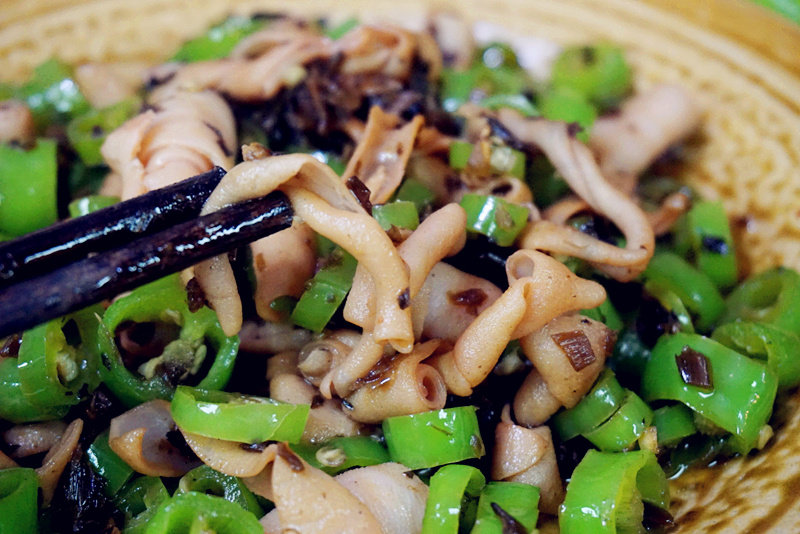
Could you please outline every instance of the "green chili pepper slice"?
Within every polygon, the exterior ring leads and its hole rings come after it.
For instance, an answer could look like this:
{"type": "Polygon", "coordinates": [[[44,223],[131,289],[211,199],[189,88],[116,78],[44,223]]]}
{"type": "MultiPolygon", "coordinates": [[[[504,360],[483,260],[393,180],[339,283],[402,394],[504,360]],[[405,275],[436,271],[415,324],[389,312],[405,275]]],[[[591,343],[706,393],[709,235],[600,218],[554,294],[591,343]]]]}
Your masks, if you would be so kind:
{"type": "Polygon", "coordinates": [[[354,17],[350,17],[336,26],[326,29],[325,33],[330,39],[335,40],[339,39],[354,29],[359,25],[359,20],[354,17]]]}
{"type": "Polygon", "coordinates": [[[38,493],[39,483],[35,470],[28,468],[8,468],[0,471],[0,534],[8,534],[31,533],[38,531],[38,493]]]}
{"type": "Polygon", "coordinates": [[[677,320],[679,325],[680,331],[688,333],[695,333],[695,331],[691,316],[684,303],[678,295],[663,284],[663,282],[656,280],[648,280],[644,286],[645,290],[657,300],[662,307],[673,314],[677,320]]]}
{"type": "Polygon", "coordinates": [[[671,447],[675,445],[682,439],[692,435],[697,432],[691,410],[682,404],[676,404],[662,407],[653,412],[653,424],[657,430],[657,441],[659,447],[671,447]]]}
{"type": "Polygon", "coordinates": [[[242,507],[223,498],[193,491],[183,493],[177,493],[171,498],[163,503],[150,520],[144,534],[198,534],[208,532],[218,534],[263,534],[264,530],[255,515],[242,509],[242,507]]]}
{"type": "Polygon", "coordinates": [[[676,249],[685,253],[691,252],[694,258],[694,262],[699,270],[704,273],[720,288],[729,288],[736,283],[738,276],[738,270],[732,235],[726,212],[721,202],[703,201],[694,202],[692,207],[678,223],[676,234],[676,249]]]}
{"type": "Polygon", "coordinates": [[[174,393],[171,406],[172,415],[177,425],[184,431],[208,437],[245,443],[259,443],[269,440],[297,442],[301,438],[310,409],[310,405],[298,405],[276,401],[272,399],[182,386],[178,386],[174,393]]]}
{"type": "Polygon", "coordinates": [[[219,59],[228,56],[239,42],[245,37],[259,30],[264,26],[264,22],[249,17],[239,16],[231,16],[220,23],[210,28],[205,35],[191,40],[183,44],[173,57],[172,61],[190,62],[219,59]]]}
{"type": "Polygon", "coordinates": [[[538,102],[542,115],[547,119],[579,124],[581,128],[576,137],[583,142],[588,141],[590,129],[597,118],[597,110],[582,92],[569,87],[557,87],[543,93],[540,97],[538,102]]]}
{"type": "Polygon", "coordinates": [[[393,226],[404,229],[415,230],[419,224],[419,216],[415,205],[409,201],[398,201],[377,205],[373,205],[372,212],[373,217],[378,221],[381,227],[386,231],[390,230],[393,226]]]}
{"type": "Polygon", "coordinates": [[[106,480],[106,492],[110,495],[115,495],[127,482],[133,475],[133,471],[124,460],[121,459],[110,447],[108,443],[109,432],[105,431],[96,438],[86,451],[88,462],[96,472],[106,480]]]}
{"type": "Polygon", "coordinates": [[[497,506],[514,521],[523,528],[525,532],[532,532],[538,519],[539,488],[528,484],[512,482],[503,482],[494,481],[487,483],[480,495],[477,508],[476,520],[470,534],[505,534],[504,526],[508,519],[504,520],[498,513],[497,506]]]}
{"type": "Polygon", "coordinates": [[[460,204],[466,212],[467,218],[467,228],[468,232],[483,234],[491,239],[500,246],[509,246],[513,244],[519,233],[523,230],[527,223],[528,211],[525,207],[508,202],[499,197],[468,193],[463,196],[460,204]]]}
{"type": "Polygon", "coordinates": [[[221,473],[205,465],[201,465],[185,474],[179,481],[176,494],[193,491],[217,496],[236,504],[245,510],[260,518],[265,512],[254,495],[239,478],[221,473]]]}
{"type": "Polygon", "coordinates": [[[498,145],[492,147],[490,158],[490,167],[497,173],[503,175],[508,175],[520,179],[524,179],[525,175],[526,159],[524,153],[518,150],[513,149],[507,146],[498,145]]]}
{"type": "Polygon", "coordinates": [[[627,326],[620,334],[615,345],[612,355],[608,362],[609,367],[616,373],[618,380],[629,387],[633,387],[638,388],[641,376],[644,371],[645,367],[651,356],[651,350],[641,341],[634,326],[627,326]]]}
{"type": "Polygon", "coordinates": [[[757,444],[759,432],[770,416],[777,391],[777,379],[772,371],[759,362],[748,358],[710,339],[698,335],[680,333],[661,337],[653,350],[651,358],[647,364],[642,379],[642,393],[645,401],[670,400],[681,402],[726,431],[733,434],[732,444],[737,452],[746,453],[757,444]],[[713,383],[713,388],[698,387],[684,382],[675,357],[681,355],[686,347],[701,354],[706,358],[713,383]]]}
{"type": "Polygon", "coordinates": [[[503,108],[509,108],[516,111],[525,117],[536,117],[541,115],[539,109],[533,104],[529,98],[522,94],[493,94],[482,99],[480,105],[486,109],[495,110],[503,108]]]}
{"type": "Polygon", "coordinates": [[[466,141],[461,141],[457,140],[452,142],[451,142],[448,154],[449,162],[450,167],[457,170],[462,170],[467,167],[468,161],[474,148],[473,144],[466,141]]]}
{"type": "Polygon", "coordinates": [[[552,426],[562,440],[567,440],[592,431],[609,419],[622,406],[626,396],[626,391],[618,382],[613,372],[609,369],[605,369],[602,373],[593,387],[577,405],[554,416],[552,420],[552,426]]]}
{"type": "Polygon", "coordinates": [[[69,409],[69,405],[63,405],[42,407],[35,405],[21,393],[21,382],[16,358],[7,358],[0,361],[0,418],[16,423],[31,422],[64,418],[69,409]]]}
{"type": "Polygon", "coordinates": [[[581,310],[581,315],[582,315],[603,323],[610,329],[618,332],[623,329],[624,323],[619,313],[608,298],[596,308],[581,310]]]}
{"type": "Polygon", "coordinates": [[[328,264],[317,272],[300,298],[293,310],[291,316],[292,323],[318,333],[322,331],[343,301],[351,287],[357,264],[355,258],[341,248],[338,247],[330,254],[328,264]]]}
{"type": "Polygon", "coordinates": [[[584,434],[586,438],[601,450],[607,452],[615,452],[630,449],[652,422],[653,413],[649,406],[635,393],[631,391],[627,391],[621,406],[609,419],[593,430],[584,434]]]}
{"type": "Polygon", "coordinates": [[[752,358],[766,361],[768,367],[777,375],[779,388],[784,389],[800,384],[800,359],[797,354],[800,343],[800,337],[768,324],[738,321],[733,323],[729,323],[716,328],[712,334],[712,338],[726,346],[752,358]]]}
{"type": "Polygon", "coordinates": [[[320,445],[316,444],[296,443],[291,446],[292,450],[313,466],[324,471],[329,474],[333,475],[351,468],[375,465],[391,461],[388,450],[376,440],[367,436],[336,437],[320,445]]]}
{"type": "Polygon", "coordinates": [[[420,214],[425,212],[434,203],[435,197],[434,193],[427,187],[419,181],[412,178],[409,178],[404,180],[396,194],[395,200],[409,201],[413,203],[420,214]]]}
{"type": "Polygon", "coordinates": [[[740,320],[767,323],[792,333],[800,334],[800,274],[794,270],[780,267],[764,271],[747,279],[736,287],[726,299],[727,311],[721,318],[720,324],[740,320]]]}
{"type": "Polygon", "coordinates": [[[172,275],[138,288],[128,295],[115,301],[106,311],[98,332],[103,366],[101,370],[103,381],[125,405],[134,406],[156,398],[171,399],[174,389],[173,384],[157,372],[160,366],[179,367],[190,373],[202,363],[206,349],[204,342],[208,343],[216,354],[206,376],[199,381],[198,387],[212,390],[224,388],[232,372],[238,350],[239,336],[226,337],[220,326],[214,311],[206,307],[193,312],[189,311],[186,293],[177,275],[172,275]],[[125,321],[144,322],[164,322],[178,325],[181,329],[179,338],[167,345],[162,355],[146,364],[153,374],[150,378],[133,373],[125,367],[114,339],[115,330],[125,321]]]}
{"type": "Polygon", "coordinates": [[[104,158],[99,151],[108,133],[120,126],[128,119],[137,113],[141,104],[138,98],[130,98],[102,109],[92,109],[72,119],[68,125],[66,131],[68,140],[85,164],[91,166],[104,164],[104,158]]]}
{"type": "Polygon", "coordinates": [[[391,417],[384,420],[382,426],[389,454],[392,460],[403,464],[412,469],[427,468],[483,456],[485,451],[474,406],[465,406],[419,413],[411,415],[391,417]]]}
{"type": "Polygon", "coordinates": [[[115,204],[120,201],[119,197],[95,195],[90,195],[73,200],[68,206],[70,217],[79,217],[110,206],[115,204]]]}
{"type": "Polygon", "coordinates": [[[56,141],[49,139],[39,139],[34,147],[28,150],[10,145],[0,144],[0,232],[16,237],[52,224],[58,219],[57,200],[57,176],[56,141]]]}
{"type": "Polygon", "coordinates": [[[578,46],[566,48],[556,59],[552,67],[551,84],[554,88],[568,88],[578,92],[603,109],[617,105],[622,98],[629,93],[632,87],[632,73],[621,48],[607,43],[602,43],[592,46],[578,46]]]}
{"type": "Polygon", "coordinates": [[[117,495],[115,501],[120,510],[126,514],[124,534],[143,534],[148,525],[150,520],[159,508],[170,496],[164,484],[160,478],[151,476],[143,476],[133,480],[124,486],[117,495]]]}
{"type": "Polygon", "coordinates": [[[669,505],[669,492],[666,477],[652,452],[642,450],[619,453],[605,453],[590,449],[575,469],[567,487],[565,500],[559,515],[559,526],[562,534],[607,534],[643,532],[643,501],[667,511],[669,505]]]}
{"type": "Polygon", "coordinates": [[[476,468],[469,466],[456,464],[444,466],[435,473],[430,481],[430,490],[426,505],[421,534],[455,534],[459,531],[462,513],[462,502],[465,497],[478,497],[486,482],[484,475],[476,468]]]}
{"type": "Polygon", "coordinates": [[[696,269],[680,256],[670,252],[656,252],[643,274],[644,279],[676,294],[688,309],[696,315],[697,319],[696,324],[699,330],[708,332],[725,310],[725,303],[713,282],[703,273],[696,269]]]}
{"type": "Polygon", "coordinates": [[[19,89],[17,96],[25,100],[32,113],[37,127],[41,129],[47,125],[55,122],[62,123],[89,110],[90,106],[77,84],[72,77],[72,70],[64,63],[55,59],[51,59],[37,66],[31,79],[19,89]]]}

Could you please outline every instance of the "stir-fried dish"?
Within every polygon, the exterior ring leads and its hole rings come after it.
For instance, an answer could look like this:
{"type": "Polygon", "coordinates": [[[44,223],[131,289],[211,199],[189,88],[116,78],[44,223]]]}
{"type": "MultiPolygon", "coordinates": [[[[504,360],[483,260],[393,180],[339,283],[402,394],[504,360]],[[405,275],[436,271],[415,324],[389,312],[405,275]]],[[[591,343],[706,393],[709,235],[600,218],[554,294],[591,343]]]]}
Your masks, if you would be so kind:
{"type": "Polygon", "coordinates": [[[528,533],[554,519],[565,534],[663,531],[673,527],[667,481],[691,467],[756,452],[770,441],[775,400],[800,382],[800,274],[780,267],[741,279],[731,230],[721,202],[703,200],[676,177],[703,113],[694,95],[677,85],[662,85],[635,92],[624,51],[609,43],[588,43],[539,58],[499,42],[476,43],[471,27],[448,13],[432,14],[425,30],[267,15],[230,18],[184,46],[164,65],[43,63],[25,85],[0,87],[0,231],[8,241],[68,217],[75,218],[220,167],[226,172],[203,206],[201,216],[278,190],[289,200],[295,217],[290,227],[104,302],[4,338],[0,355],[0,532],[251,533],[528,533]]]}

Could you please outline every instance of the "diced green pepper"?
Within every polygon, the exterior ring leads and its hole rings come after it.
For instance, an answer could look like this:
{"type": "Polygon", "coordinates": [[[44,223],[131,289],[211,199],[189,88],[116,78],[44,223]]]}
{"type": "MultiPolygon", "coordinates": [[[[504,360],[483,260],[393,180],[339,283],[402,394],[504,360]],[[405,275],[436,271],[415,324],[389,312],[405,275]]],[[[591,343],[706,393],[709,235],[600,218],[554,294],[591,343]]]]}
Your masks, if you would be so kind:
{"type": "Polygon", "coordinates": [[[136,114],[140,106],[140,101],[136,98],[131,98],[102,109],[92,109],[72,119],[68,125],[66,131],[68,140],[85,164],[90,166],[104,164],[104,159],[99,151],[108,133],[120,126],[129,118],[136,114]]]}
{"type": "Polygon", "coordinates": [[[451,168],[458,170],[462,170],[466,168],[468,164],[468,161],[474,148],[474,144],[464,141],[455,140],[455,141],[451,142],[449,150],[449,164],[451,168]]]}
{"type": "Polygon", "coordinates": [[[526,159],[524,153],[506,146],[493,146],[491,151],[490,160],[490,165],[493,171],[502,175],[508,175],[524,180],[525,174],[526,159]]]}
{"type": "Polygon", "coordinates": [[[205,35],[191,40],[183,44],[173,57],[172,61],[191,62],[218,59],[228,56],[243,38],[261,29],[264,25],[263,21],[243,16],[232,16],[209,29],[205,35]]]}
{"type": "Polygon", "coordinates": [[[373,205],[372,212],[373,217],[378,221],[382,228],[386,231],[390,230],[392,226],[405,229],[414,230],[419,226],[419,216],[416,207],[412,202],[406,201],[395,201],[390,203],[373,205]]]}
{"type": "Polygon", "coordinates": [[[493,94],[482,99],[480,105],[485,108],[492,110],[497,110],[503,108],[509,108],[516,111],[525,117],[535,117],[541,115],[539,109],[533,104],[529,98],[522,94],[493,94]]]}
{"type": "Polygon", "coordinates": [[[254,495],[239,478],[221,473],[205,465],[201,465],[185,474],[179,481],[176,494],[194,491],[217,496],[236,504],[245,510],[260,518],[265,512],[254,495]]]}
{"type": "Polygon", "coordinates": [[[9,468],[0,471],[0,534],[10,534],[33,533],[38,531],[37,501],[38,497],[39,482],[36,472],[30,468],[9,468]]]}
{"type": "Polygon", "coordinates": [[[554,88],[568,88],[579,92],[589,100],[603,109],[617,105],[622,98],[629,93],[632,87],[632,73],[621,48],[606,42],[592,46],[576,46],[565,48],[556,59],[552,67],[551,84],[554,88]]]}
{"type": "Polygon", "coordinates": [[[117,197],[95,195],[77,198],[71,202],[68,207],[69,213],[71,217],[79,217],[110,206],[116,204],[121,200],[117,197]]]}
{"type": "Polygon", "coordinates": [[[117,493],[133,475],[133,471],[124,460],[121,459],[110,447],[108,441],[109,433],[106,431],[99,435],[86,451],[88,462],[96,472],[106,480],[106,492],[110,495],[116,495],[117,493]]]}
{"type": "Polygon", "coordinates": [[[430,480],[430,490],[426,505],[421,534],[457,534],[460,528],[469,527],[469,525],[461,525],[462,505],[465,497],[478,497],[486,482],[484,475],[476,468],[464,465],[447,465],[438,470],[430,480]]]}
{"type": "Polygon", "coordinates": [[[350,17],[334,27],[327,28],[324,33],[330,38],[336,41],[360,25],[357,17],[350,17]]]}
{"type": "Polygon", "coordinates": [[[57,166],[56,141],[49,139],[39,139],[34,147],[28,150],[18,147],[0,144],[0,232],[15,236],[19,236],[52,224],[58,220],[57,193],[57,166]]]}
{"type": "Polygon", "coordinates": [[[792,333],[800,334],[800,275],[796,270],[779,267],[764,271],[749,278],[737,286],[726,299],[727,310],[720,319],[720,324],[738,320],[767,323],[792,333]]]}
{"type": "Polygon", "coordinates": [[[177,493],[163,503],[150,520],[145,530],[145,534],[198,534],[212,532],[216,534],[263,534],[264,530],[255,515],[245,510],[240,506],[223,498],[193,491],[183,493],[177,493]]]}
{"type": "Polygon", "coordinates": [[[463,196],[460,205],[465,209],[467,217],[467,231],[482,234],[488,237],[500,246],[509,246],[513,244],[516,238],[526,225],[528,217],[528,210],[524,207],[506,201],[499,197],[475,194],[470,193],[463,196]]]}
{"type": "Polygon", "coordinates": [[[51,59],[36,67],[31,80],[19,89],[17,96],[25,100],[33,115],[36,125],[40,129],[51,123],[62,123],[89,110],[90,106],[77,84],[72,77],[72,70],[64,63],[56,59],[51,59]]]}
{"type": "Polygon", "coordinates": [[[588,141],[590,130],[597,117],[597,111],[584,94],[570,87],[558,87],[542,93],[538,102],[542,115],[547,119],[579,124],[581,131],[577,134],[577,138],[584,142],[588,141]]]}
{"type": "Polygon", "coordinates": [[[619,332],[624,327],[624,323],[621,317],[611,301],[607,298],[598,307],[589,309],[581,310],[581,315],[603,323],[610,329],[619,332]]]}
{"type": "Polygon", "coordinates": [[[621,406],[609,419],[593,430],[584,434],[586,438],[601,450],[607,452],[614,452],[626,450],[631,448],[652,422],[653,412],[645,402],[632,391],[627,391],[621,406]]]}
{"type": "Polygon", "coordinates": [[[720,288],[729,288],[736,283],[738,276],[738,271],[732,235],[726,212],[721,202],[701,201],[695,203],[678,224],[677,247],[687,249],[693,254],[695,263],[698,269],[705,274],[720,288]]]}
{"type": "Polygon", "coordinates": [[[311,465],[333,475],[351,468],[374,465],[389,462],[390,457],[387,449],[377,441],[368,436],[351,436],[334,438],[322,444],[313,444],[297,443],[290,446],[294,451],[311,465]]]}
{"type": "Polygon", "coordinates": [[[339,307],[350,290],[357,265],[355,258],[339,247],[331,253],[329,263],[317,272],[300,298],[291,315],[292,323],[315,332],[321,332],[339,307]]]}
{"type": "MultiPolygon", "coordinates": [[[[539,488],[528,484],[512,482],[503,482],[493,481],[486,484],[481,493],[478,503],[476,520],[470,534],[506,534],[506,523],[508,519],[501,516],[498,512],[507,514],[524,532],[531,533],[536,525],[538,518],[538,505],[540,493],[539,488]]],[[[519,530],[512,530],[512,532],[522,532],[519,530]]]]}
{"type": "Polygon", "coordinates": [[[657,440],[659,447],[671,447],[675,445],[682,439],[692,435],[697,432],[691,410],[682,404],[676,404],[662,407],[653,412],[653,423],[657,431],[657,440]]]}
{"type": "Polygon", "coordinates": [[[577,436],[585,434],[594,430],[611,417],[622,405],[626,396],[626,391],[619,383],[610,369],[605,369],[593,387],[577,405],[556,415],[552,420],[553,428],[562,440],[567,440],[577,436]]]}
{"type": "Polygon", "coordinates": [[[159,508],[170,496],[160,477],[143,476],[133,480],[124,486],[121,491],[117,494],[115,502],[120,509],[126,516],[124,534],[143,534],[153,516],[159,508]]]}
{"type": "Polygon", "coordinates": [[[434,193],[428,188],[420,182],[414,179],[410,178],[405,180],[397,191],[395,200],[410,201],[415,205],[419,214],[424,213],[426,209],[433,205],[435,198],[434,193]]]}
{"type": "Polygon", "coordinates": [[[474,406],[465,406],[426,412],[404,416],[391,417],[384,420],[382,426],[391,459],[413,469],[427,468],[483,456],[485,451],[474,406]]]}

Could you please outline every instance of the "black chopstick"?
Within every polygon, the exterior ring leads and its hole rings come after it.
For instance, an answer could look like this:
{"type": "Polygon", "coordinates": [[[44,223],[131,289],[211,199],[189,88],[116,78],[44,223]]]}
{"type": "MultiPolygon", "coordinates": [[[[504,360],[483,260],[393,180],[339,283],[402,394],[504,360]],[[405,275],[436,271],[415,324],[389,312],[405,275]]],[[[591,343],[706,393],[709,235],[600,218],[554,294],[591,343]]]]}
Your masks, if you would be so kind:
{"type": "Polygon", "coordinates": [[[70,254],[60,257],[70,261],[64,266],[36,277],[14,282],[11,286],[0,289],[0,338],[109,298],[148,282],[179,271],[215,255],[223,253],[290,226],[293,216],[291,205],[283,193],[275,192],[268,196],[239,203],[214,213],[179,224],[174,224],[165,230],[138,238],[130,242],[120,241],[118,236],[129,233],[125,231],[115,237],[117,247],[71,262],[70,254]]]}
{"type": "Polygon", "coordinates": [[[58,267],[85,257],[88,253],[100,251],[112,246],[128,242],[138,237],[160,231],[197,216],[207,198],[225,174],[223,169],[216,167],[210,171],[187,179],[162,189],[156,190],[78,218],[71,219],[50,227],[39,230],[14,241],[0,243],[0,291],[11,284],[43,274],[58,267]]]}

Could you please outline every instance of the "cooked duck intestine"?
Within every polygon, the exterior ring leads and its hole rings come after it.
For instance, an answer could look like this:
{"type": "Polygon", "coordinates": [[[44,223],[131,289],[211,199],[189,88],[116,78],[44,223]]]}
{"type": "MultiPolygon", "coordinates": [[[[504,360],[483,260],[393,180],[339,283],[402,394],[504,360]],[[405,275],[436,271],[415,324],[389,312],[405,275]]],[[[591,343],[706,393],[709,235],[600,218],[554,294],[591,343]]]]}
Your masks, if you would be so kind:
{"type": "Polygon", "coordinates": [[[21,145],[29,145],[35,138],[36,132],[32,114],[26,103],[21,100],[8,100],[0,101],[0,143],[17,143],[21,145]]]}

